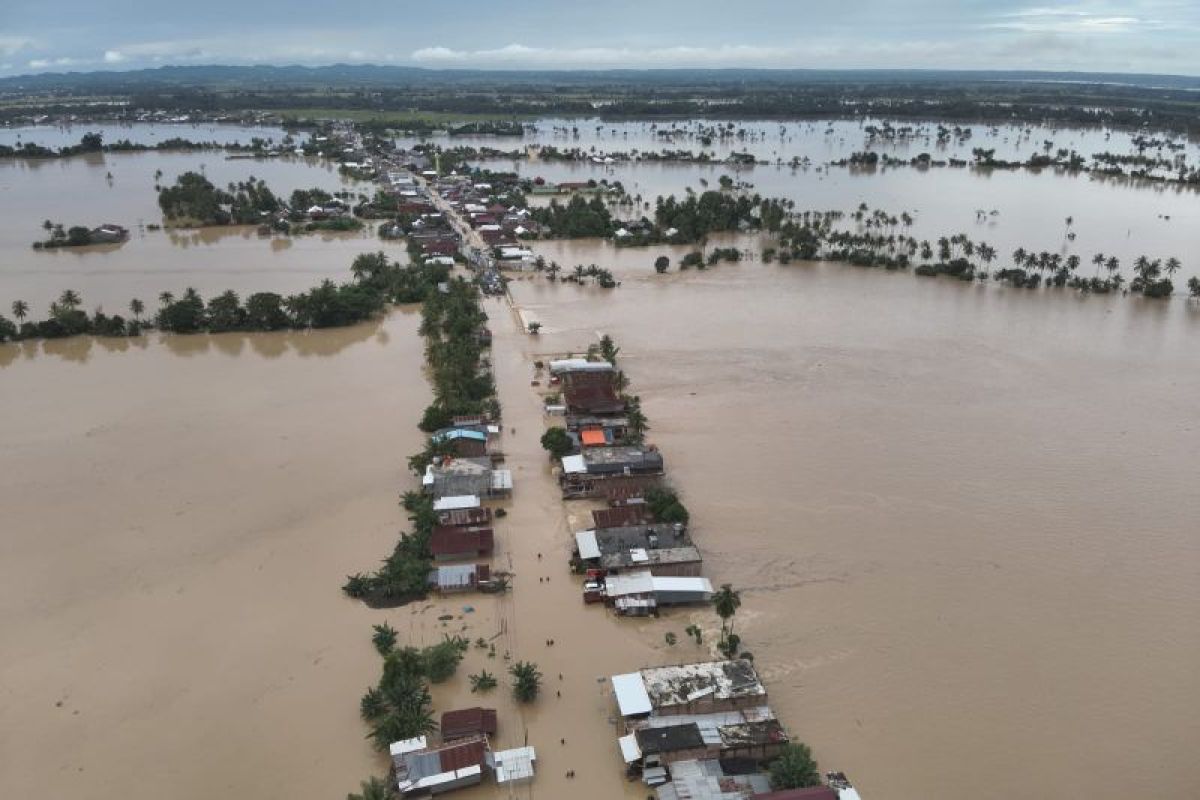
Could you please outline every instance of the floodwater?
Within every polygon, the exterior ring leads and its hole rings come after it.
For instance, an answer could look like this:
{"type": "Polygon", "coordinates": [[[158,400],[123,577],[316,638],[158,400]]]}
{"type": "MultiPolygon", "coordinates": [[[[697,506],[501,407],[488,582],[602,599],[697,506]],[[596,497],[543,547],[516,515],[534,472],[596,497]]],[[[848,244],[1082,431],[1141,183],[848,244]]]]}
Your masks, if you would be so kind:
{"type": "MultiPolygon", "coordinates": [[[[1152,796],[1198,796],[1200,771],[1190,753],[1200,737],[1200,545],[1195,480],[1200,440],[1193,400],[1200,388],[1200,308],[1048,292],[1029,293],[829,265],[770,266],[755,262],[660,277],[623,254],[616,260],[621,287],[610,291],[527,278],[512,283],[514,296],[543,322],[541,340],[546,351],[587,345],[601,331],[612,334],[672,477],[692,512],[695,535],[714,583],[730,582],[744,593],[736,627],[764,672],[776,710],[794,735],[810,743],[825,768],[847,770],[866,798],[1011,797],[1035,785],[1037,795],[1115,799],[1132,782],[1152,796]]],[[[578,242],[542,251],[564,263],[614,263],[598,244],[578,242]]],[[[668,618],[658,630],[680,630],[685,623],[668,618]]]]}
{"type": "Polygon", "coordinates": [[[383,617],[340,595],[345,575],[372,567],[392,546],[404,515],[396,504],[402,457],[420,447],[413,423],[429,398],[420,370],[419,314],[409,309],[367,326],[307,333],[146,338],[120,349],[84,338],[48,343],[25,358],[0,362],[0,456],[4,465],[0,502],[5,510],[0,569],[0,796],[18,798],[40,793],[94,798],[340,797],[380,766],[363,740],[356,699],[379,675],[369,627],[383,617]]]}
{"type": "MultiPolygon", "coordinates": [[[[415,484],[403,464],[421,442],[414,424],[428,399],[415,311],[404,309],[368,326],[308,333],[88,339],[0,346],[0,503],[6,515],[0,557],[0,797],[51,794],[105,797],[339,797],[387,765],[366,743],[356,702],[380,672],[369,626],[387,620],[415,645],[452,633],[495,642],[496,658],[473,646],[455,678],[434,689],[437,711],[479,703],[500,709],[499,746],[536,745],[540,770],[529,797],[644,798],[645,787],[623,782],[604,677],[641,666],[707,657],[682,635],[689,622],[715,632],[712,610],[674,610],[658,621],[615,620],[583,602],[564,562],[588,506],[560,503],[539,439],[543,424],[531,362],[611,333],[692,516],[709,577],[744,591],[736,628],[762,668],[777,713],[829,769],[845,769],[869,798],[1005,797],[1020,793],[1115,798],[1132,780],[1149,795],[1200,796],[1200,771],[1189,750],[1200,737],[1200,543],[1196,538],[1200,310],[1193,303],[1016,290],[823,264],[771,266],[752,261],[701,272],[653,274],[654,257],[691,248],[618,249],[597,241],[538,243],[536,250],[564,265],[599,263],[623,282],[612,292],[520,276],[512,291],[545,325],[540,338],[521,335],[505,303],[488,299],[507,460],[518,488],[497,528],[496,568],[513,572],[515,591],[500,598],[470,595],[380,612],[343,598],[343,577],[378,564],[405,523],[396,495],[415,484]],[[507,692],[505,655],[537,662],[546,678],[541,700],[518,709],[507,692]],[[466,676],[485,668],[501,680],[492,696],[471,695],[466,676]]],[[[0,314],[18,297],[39,309],[68,287],[114,311],[164,290],[294,291],[345,273],[355,253],[386,247],[371,235],[262,240],[249,231],[141,232],[120,248],[37,254],[28,248],[47,216],[68,224],[157,222],[153,172],[204,168],[216,183],[261,176],[276,190],[345,186],[333,169],[301,160],[227,161],[216,155],[141,153],[26,164],[0,161],[0,314]]],[[[965,231],[1001,246],[1054,249],[1066,214],[1075,214],[1079,249],[1180,256],[1194,270],[1195,195],[1053,175],[891,171],[873,176],[758,167],[741,175],[765,195],[770,174],[815,208],[918,210],[915,236],[965,231]],[[995,203],[1000,213],[974,234],[974,209],[995,203]]],[[[642,165],[635,176],[645,187],[694,185],[714,168],[642,165]]],[[[755,238],[714,237],[713,243],[759,249],[755,238]]],[[[463,797],[496,796],[484,786],[463,797]]]]}
{"type": "Polygon", "coordinates": [[[11,145],[30,143],[56,148],[79,144],[81,137],[88,132],[101,133],[104,142],[110,144],[123,140],[142,145],[154,145],[162,141],[178,138],[199,142],[216,142],[224,144],[248,144],[255,138],[280,142],[288,133],[277,126],[242,125],[202,122],[157,123],[120,123],[107,121],[66,125],[31,125],[0,127],[0,144],[11,145]]]}
{"type": "Polygon", "coordinates": [[[380,249],[402,261],[407,260],[403,244],[380,241],[369,221],[360,232],[261,237],[254,226],[231,226],[196,229],[147,230],[146,225],[163,223],[154,184],[169,185],[184,171],[201,171],[218,186],[254,177],[263,179],[274,192],[285,197],[296,189],[318,187],[327,190],[373,194],[373,186],[343,179],[332,164],[320,160],[291,157],[272,159],[226,159],[223,153],[110,153],[51,160],[0,160],[0,254],[0,298],[6,311],[13,300],[25,300],[32,308],[31,317],[42,318],[49,303],[70,287],[81,294],[87,310],[102,306],[110,313],[124,313],[134,296],[153,310],[162,291],[178,294],[191,285],[206,297],[231,288],[243,295],[258,291],[273,291],[285,294],[305,290],[327,278],[348,280],[350,263],[357,254],[380,249]],[[69,226],[114,223],[130,228],[130,240],[122,244],[38,251],[31,248],[32,241],[47,238],[41,224],[47,219],[69,226]]]}

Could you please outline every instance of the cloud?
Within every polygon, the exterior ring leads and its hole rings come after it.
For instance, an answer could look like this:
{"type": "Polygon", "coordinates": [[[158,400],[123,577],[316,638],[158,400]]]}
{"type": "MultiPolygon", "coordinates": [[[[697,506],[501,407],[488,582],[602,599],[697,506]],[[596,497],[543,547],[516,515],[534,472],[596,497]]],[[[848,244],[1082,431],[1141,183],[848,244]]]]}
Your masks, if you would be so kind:
{"type": "Polygon", "coordinates": [[[22,50],[33,46],[34,42],[31,38],[18,36],[0,35],[0,56],[8,57],[13,55],[22,50]]]}
{"type": "Polygon", "coordinates": [[[114,64],[121,63],[127,60],[129,58],[118,50],[106,50],[103,57],[104,62],[108,64],[114,64]]]}
{"type": "Polygon", "coordinates": [[[57,58],[41,58],[28,61],[28,67],[34,69],[44,69],[54,67],[62,67],[83,65],[93,63],[87,60],[69,57],[61,57],[57,58]]]}
{"type": "Polygon", "coordinates": [[[1164,23],[1160,20],[1136,16],[1126,13],[1101,13],[1069,7],[1038,7],[1003,13],[994,21],[985,23],[980,27],[987,29],[1028,33],[1081,34],[1104,33],[1119,33],[1163,27],[1164,23]]]}

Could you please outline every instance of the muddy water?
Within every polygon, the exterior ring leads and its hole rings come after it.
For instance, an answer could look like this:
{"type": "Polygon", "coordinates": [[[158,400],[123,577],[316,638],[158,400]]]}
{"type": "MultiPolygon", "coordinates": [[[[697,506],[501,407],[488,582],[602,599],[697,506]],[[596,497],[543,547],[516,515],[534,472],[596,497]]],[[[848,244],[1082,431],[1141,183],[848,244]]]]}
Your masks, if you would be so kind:
{"type": "Polygon", "coordinates": [[[372,566],[391,548],[403,519],[396,502],[403,457],[420,446],[413,422],[428,399],[415,311],[398,311],[380,323],[309,334],[195,337],[130,342],[123,353],[85,339],[51,343],[0,363],[0,504],[4,509],[0,569],[0,796],[17,798],[41,793],[95,798],[340,797],[382,766],[362,738],[356,699],[378,676],[378,659],[370,643],[370,626],[385,617],[341,596],[343,576],[372,566]]]}
{"type": "Polygon", "coordinates": [[[65,288],[80,292],[87,310],[101,305],[110,313],[124,313],[131,298],[138,297],[152,310],[161,291],[178,293],[192,285],[206,296],[231,288],[244,295],[255,291],[298,292],[327,279],[344,280],[355,254],[382,248],[395,258],[405,259],[403,245],[379,241],[372,225],[357,233],[260,237],[253,226],[151,231],[144,226],[162,222],[154,184],[170,185],[183,171],[201,171],[218,186],[252,177],[264,179],[274,192],[287,197],[294,189],[320,187],[328,191],[374,192],[372,186],[344,180],[332,165],[316,159],[226,159],[222,153],[139,153],[111,154],[44,161],[0,160],[0,253],[0,298],[6,311],[12,300],[25,299],[39,318],[65,288]],[[29,246],[46,235],[41,224],[47,219],[64,224],[95,226],[109,221],[131,229],[130,240],[123,244],[36,251],[29,246]]]}
{"type": "MultiPolygon", "coordinates": [[[[171,139],[180,138],[198,142],[216,142],[224,144],[249,144],[254,137],[279,143],[288,133],[279,127],[250,125],[245,126],[219,123],[132,123],[98,122],[70,125],[37,125],[4,127],[0,128],[0,144],[11,145],[30,143],[57,148],[78,144],[82,136],[89,132],[101,133],[105,143],[111,144],[124,139],[142,145],[153,145],[171,139]]],[[[301,133],[295,138],[304,138],[306,134],[301,133]]]]}
{"type": "MultiPolygon", "coordinates": [[[[562,150],[577,149],[593,154],[689,150],[721,161],[734,152],[753,154],[757,160],[790,162],[793,158],[810,160],[817,163],[844,158],[854,151],[871,150],[908,159],[926,151],[936,158],[971,158],[973,148],[993,149],[997,158],[1022,161],[1035,153],[1046,152],[1045,142],[1052,142],[1051,151],[1061,148],[1078,152],[1087,158],[1099,152],[1133,153],[1136,132],[1118,130],[1061,128],[1039,125],[1024,126],[964,124],[970,134],[937,141],[937,123],[892,123],[896,128],[909,127],[914,135],[899,140],[870,139],[869,126],[883,127],[885,119],[792,122],[752,120],[706,120],[639,122],[606,122],[596,119],[544,119],[536,121],[534,130],[522,136],[463,136],[401,137],[396,140],[403,147],[430,140],[444,147],[473,146],[508,151],[530,145],[553,146],[562,150]],[[724,128],[730,135],[717,137],[715,130],[724,128]],[[706,134],[712,137],[708,144],[702,139],[706,134]]],[[[1158,135],[1159,145],[1147,148],[1145,154],[1170,160],[1177,152],[1186,154],[1193,165],[1200,152],[1200,143],[1182,138],[1158,135]],[[1184,147],[1174,151],[1161,145],[1165,137],[1184,147]]]]}
{"type": "MultiPolygon", "coordinates": [[[[820,265],[786,268],[749,264],[656,278],[647,263],[613,291],[518,280],[512,291],[540,317],[546,350],[593,341],[598,330],[613,334],[672,475],[690,507],[709,576],[744,591],[736,627],[764,670],[774,704],[794,734],[812,744],[823,765],[848,771],[869,798],[1013,797],[1036,785],[1039,796],[1120,797],[1131,780],[1152,796],[1200,795],[1200,771],[1190,753],[1200,736],[1200,630],[1194,610],[1200,606],[1200,504],[1193,489],[1200,441],[1192,400],[1200,389],[1200,313],[1190,306],[1004,290],[820,265]]],[[[611,263],[593,246],[579,244],[563,263],[611,263]]],[[[658,629],[682,630],[683,622],[668,619],[658,629]]]]}

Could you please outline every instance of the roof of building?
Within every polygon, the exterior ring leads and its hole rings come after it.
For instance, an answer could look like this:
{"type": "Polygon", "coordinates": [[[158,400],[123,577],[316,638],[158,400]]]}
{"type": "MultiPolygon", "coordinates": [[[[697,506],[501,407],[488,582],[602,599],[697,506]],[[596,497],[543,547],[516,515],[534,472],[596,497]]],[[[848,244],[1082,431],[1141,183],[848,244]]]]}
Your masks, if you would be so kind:
{"type": "Polygon", "coordinates": [[[496,782],[501,784],[530,779],[534,776],[536,759],[536,752],[534,747],[530,746],[492,752],[488,760],[494,769],[496,782]]]}
{"type": "Polygon", "coordinates": [[[837,790],[827,786],[772,791],[752,795],[752,800],[839,800],[839,794],[837,790]]]}
{"type": "Polygon", "coordinates": [[[456,496],[445,496],[434,500],[433,505],[433,510],[437,512],[474,509],[480,507],[480,498],[476,495],[460,495],[456,496]]]}
{"type": "Polygon", "coordinates": [[[618,396],[614,387],[610,384],[587,384],[567,387],[564,393],[564,401],[568,408],[573,412],[581,411],[593,414],[613,414],[625,412],[625,404],[618,396]]]}
{"type": "Polygon", "coordinates": [[[430,787],[481,774],[488,748],[486,738],[481,736],[432,748],[411,746],[417,743],[424,744],[424,737],[391,744],[390,750],[396,771],[398,787],[403,793],[430,787]]]}
{"type": "Polygon", "coordinates": [[[611,680],[621,716],[633,716],[647,714],[652,710],[652,705],[640,673],[630,673],[611,676],[611,680]]]}
{"type": "Polygon", "coordinates": [[[446,526],[436,526],[431,533],[429,544],[431,553],[436,556],[446,556],[467,553],[490,553],[494,546],[494,533],[491,528],[475,529],[468,529],[446,526]]]}
{"type": "Polygon", "coordinates": [[[478,507],[471,508],[452,509],[438,512],[438,524],[447,526],[462,527],[481,526],[490,524],[492,520],[492,512],[491,508],[478,507]]]}
{"type": "Polygon", "coordinates": [[[643,567],[652,569],[657,566],[702,563],[703,559],[699,550],[694,546],[689,545],[681,547],[649,549],[635,548],[613,553],[602,553],[599,559],[599,566],[608,569],[622,569],[634,567],[643,567]]]}
{"type": "Polygon", "coordinates": [[[604,431],[598,428],[589,428],[580,431],[580,439],[583,445],[588,446],[603,446],[607,444],[607,440],[604,431]]]}
{"type": "Polygon", "coordinates": [[[585,358],[568,358],[550,361],[549,368],[551,374],[556,374],[577,371],[592,371],[611,372],[615,370],[615,366],[611,363],[606,361],[591,361],[585,358]]]}
{"type": "Polygon", "coordinates": [[[440,728],[443,739],[450,740],[480,734],[495,734],[498,728],[497,713],[495,709],[474,707],[444,712],[441,717],[440,728]]]}
{"type": "Polygon", "coordinates": [[[428,581],[442,590],[468,589],[490,579],[490,566],[486,564],[467,564],[465,565],[452,565],[438,566],[431,570],[428,581]]]}
{"type": "Polygon", "coordinates": [[[711,595],[713,590],[711,582],[707,578],[699,577],[664,576],[653,576],[647,568],[632,571],[605,577],[605,592],[608,597],[616,598],[628,595],[678,595],[683,594],[696,595],[699,599],[711,595]]]}
{"type": "Polygon", "coordinates": [[[760,697],[765,699],[766,692],[751,661],[744,659],[716,661],[673,666],[645,668],[640,672],[648,695],[654,707],[684,705],[700,698],[709,697],[718,700],[738,698],[760,697]]]}
{"type": "Polygon", "coordinates": [[[698,727],[694,722],[666,727],[646,728],[638,729],[635,733],[637,744],[643,755],[649,755],[701,748],[705,748],[705,743],[698,727]]]}
{"type": "Polygon", "coordinates": [[[606,529],[644,525],[652,521],[653,515],[649,508],[644,504],[632,504],[623,506],[593,510],[592,513],[595,529],[606,529]]]}

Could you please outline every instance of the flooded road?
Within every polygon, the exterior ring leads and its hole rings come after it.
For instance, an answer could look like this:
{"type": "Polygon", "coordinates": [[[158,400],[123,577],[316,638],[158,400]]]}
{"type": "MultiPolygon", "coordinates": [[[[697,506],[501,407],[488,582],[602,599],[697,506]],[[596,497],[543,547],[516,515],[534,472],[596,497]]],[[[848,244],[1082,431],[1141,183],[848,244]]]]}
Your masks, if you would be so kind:
{"type": "MultiPolygon", "coordinates": [[[[1150,795],[1192,796],[1200,792],[1200,772],[1189,752],[1200,737],[1200,631],[1194,610],[1200,606],[1200,501],[1193,490],[1200,439],[1192,402],[1200,388],[1200,313],[1193,306],[1053,294],[1019,295],[999,289],[820,265],[781,267],[752,263],[656,278],[647,262],[613,291],[527,280],[513,283],[514,296],[539,316],[546,350],[595,340],[597,330],[612,334],[651,424],[650,439],[665,451],[669,474],[688,504],[709,577],[744,590],[737,628],[762,669],[777,711],[794,735],[812,744],[823,766],[848,771],[866,797],[917,798],[957,794],[1001,799],[1038,786],[1037,794],[1114,799],[1132,779],[1150,795]]],[[[595,244],[556,249],[570,263],[599,261],[595,244]]]]}

